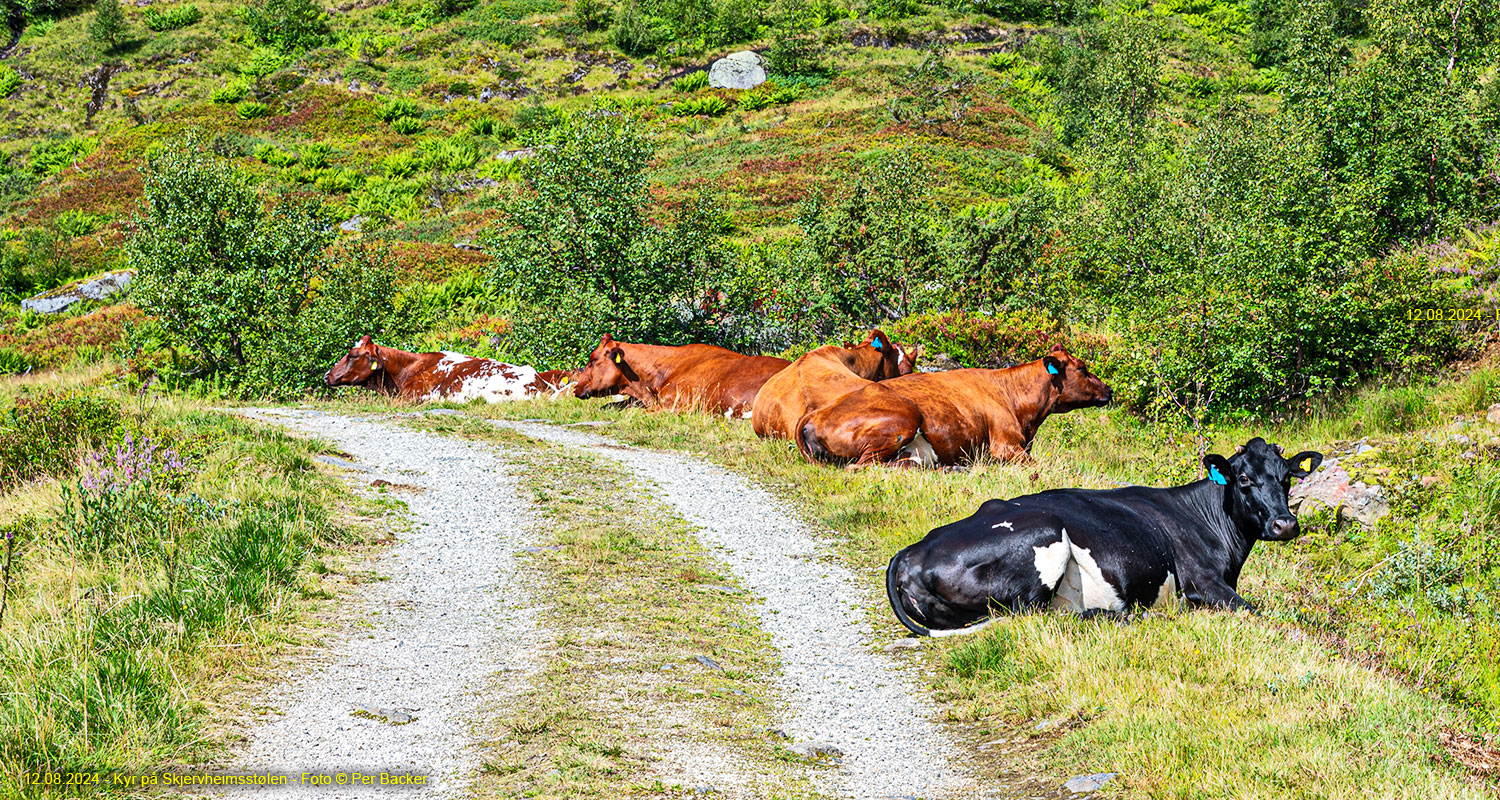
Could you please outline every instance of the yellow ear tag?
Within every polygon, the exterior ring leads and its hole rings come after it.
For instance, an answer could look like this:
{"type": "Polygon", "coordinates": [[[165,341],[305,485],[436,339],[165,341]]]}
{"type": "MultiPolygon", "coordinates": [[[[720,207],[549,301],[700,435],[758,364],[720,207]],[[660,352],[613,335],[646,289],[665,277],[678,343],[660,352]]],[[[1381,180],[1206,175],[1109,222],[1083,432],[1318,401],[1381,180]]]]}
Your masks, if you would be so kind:
{"type": "Polygon", "coordinates": [[[378,370],[380,367],[379,363],[373,356],[370,360],[370,369],[374,370],[378,370]]]}
{"type": "Polygon", "coordinates": [[[623,359],[623,355],[620,353],[616,353],[613,357],[614,363],[618,364],[622,363],[623,359]]]}

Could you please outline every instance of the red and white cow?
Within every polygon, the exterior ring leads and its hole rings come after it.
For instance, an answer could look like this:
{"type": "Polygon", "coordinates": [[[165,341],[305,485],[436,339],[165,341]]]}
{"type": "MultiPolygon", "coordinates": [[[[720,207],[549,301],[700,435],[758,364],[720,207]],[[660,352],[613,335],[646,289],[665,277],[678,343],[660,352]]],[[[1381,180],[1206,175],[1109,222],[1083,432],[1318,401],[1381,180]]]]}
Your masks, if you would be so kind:
{"type": "Polygon", "coordinates": [[[538,371],[532,367],[448,352],[413,353],[378,345],[367,335],[356,342],[349,352],[324,375],[326,386],[362,386],[386,395],[414,401],[445,401],[464,402],[477,399],[493,402],[539,396],[558,397],[572,382],[576,373],[566,370],[538,371]]]}

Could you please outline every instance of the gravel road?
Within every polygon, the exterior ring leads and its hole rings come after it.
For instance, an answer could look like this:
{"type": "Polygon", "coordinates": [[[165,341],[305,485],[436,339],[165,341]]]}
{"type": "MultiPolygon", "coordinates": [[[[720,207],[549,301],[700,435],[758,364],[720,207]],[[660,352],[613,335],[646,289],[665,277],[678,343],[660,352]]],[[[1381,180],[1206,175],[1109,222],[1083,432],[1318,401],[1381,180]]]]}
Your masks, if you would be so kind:
{"type": "MultiPolygon", "coordinates": [[[[372,567],[385,580],[369,582],[334,642],[256,704],[276,711],[250,728],[248,746],[238,754],[231,770],[290,772],[413,772],[431,775],[432,786],[420,796],[462,796],[479,761],[471,725],[492,704],[524,686],[532,661],[528,654],[537,636],[525,585],[518,572],[517,549],[530,544],[523,496],[497,449],[361,417],[280,408],[237,411],[241,415],[329,441],[354,457],[354,464],[343,464],[361,486],[379,479],[420,489],[392,493],[409,504],[411,527],[372,567]]],[[[391,789],[374,788],[267,789],[277,797],[391,798],[391,789]]]]}
{"type": "Polygon", "coordinates": [[[491,421],[496,425],[541,440],[572,446],[620,463],[662,488],[662,500],[699,529],[699,538],[716,549],[749,589],[763,599],[757,610],[761,626],[772,635],[783,665],[781,685],[783,729],[795,739],[791,745],[828,744],[842,752],[842,766],[829,772],[829,794],[853,798],[922,797],[973,797],[975,788],[957,766],[958,754],[932,719],[918,682],[872,646],[872,632],[864,620],[863,600],[853,573],[833,561],[826,548],[782,501],[741,477],[693,457],[621,446],[574,428],[527,422],[491,421]]]}

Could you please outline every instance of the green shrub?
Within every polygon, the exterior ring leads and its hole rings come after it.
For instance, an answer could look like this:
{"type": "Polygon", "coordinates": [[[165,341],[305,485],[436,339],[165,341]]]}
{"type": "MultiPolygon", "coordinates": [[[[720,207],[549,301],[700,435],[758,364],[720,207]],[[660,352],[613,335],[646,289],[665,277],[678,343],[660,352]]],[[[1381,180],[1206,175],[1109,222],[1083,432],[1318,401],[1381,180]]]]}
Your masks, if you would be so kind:
{"type": "Polygon", "coordinates": [[[348,192],[360,187],[364,181],[363,173],[350,169],[331,169],[321,171],[314,180],[314,184],[319,191],[331,194],[339,194],[348,192]]]}
{"type": "Polygon", "coordinates": [[[22,84],[22,79],[15,69],[7,65],[0,65],[0,98],[10,97],[22,84]]]}
{"type": "Polygon", "coordinates": [[[731,108],[731,104],[722,97],[715,95],[709,95],[677,102],[672,106],[671,111],[675,116],[691,116],[696,115],[719,116],[725,113],[731,108]]]}
{"type": "Polygon", "coordinates": [[[891,336],[904,343],[921,344],[929,355],[946,354],[965,367],[997,368],[1039,359],[1057,344],[1082,351],[1075,354],[1087,360],[1098,358],[1103,345],[1097,337],[1076,336],[1064,330],[1059,322],[1044,312],[1033,308],[1003,314],[985,315],[962,311],[950,311],[912,315],[891,323],[886,328],[891,336]]]}
{"type": "Polygon", "coordinates": [[[895,20],[907,19],[921,12],[921,3],[916,0],[868,0],[866,4],[866,13],[872,18],[895,20]]]}
{"type": "Polygon", "coordinates": [[[1075,3],[1071,0],[954,0],[951,6],[962,12],[978,13],[1012,21],[1024,21],[1045,20],[1063,22],[1071,20],[1075,12],[1075,3]]]}
{"type": "Polygon", "coordinates": [[[228,104],[238,103],[245,98],[249,91],[249,86],[245,81],[235,80],[213,90],[210,96],[213,103],[228,104]]]}
{"type": "Polygon", "coordinates": [[[781,32],[773,41],[766,54],[767,67],[772,74],[778,76],[824,76],[830,71],[827,61],[824,47],[815,36],[807,34],[792,34],[788,32],[781,32]]]}
{"type": "Polygon", "coordinates": [[[96,0],[93,13],[88,26],[90,39],[108,51],[113,49],[119,42],[125,31],[125,21],[123,11],[118,0],[96,0]]]}
{"type": "Polygon", "coordinates": [[[428,79],[428,72],[420,67],[410,66],[402,66],[390,70],[386,75],[386,82],[391,89],[400,92],[412,92],[424,86],[428,79]]]}
{"type": "Polygon", "coordinates": [[[38,365],[22,352],[9,347],[0,346],[0,375],[10,375],[27,373],[38,365]]]}
{"type": "Polygon", "coordinates": [[[34,145],[29,156],[29,169],[33,175],[42,178],[50,177],[75,164],[92,153],[98,146],[97,140],[90,138],[55,138],[41,141],[34,145]]]}
{"type": "Polygon", "coordinates": [[[584,31],[591,32],[603,30],[609,27],[614,17],[614,10],[606,0],[576,0],[571,17],[573,22],[584,31]]]}
{"type": "Polygon", "coordinates": [[[296,163],[298,159],[297,153],[281,149],[273,144],[265,143],[258,146],[254,152],[254,157],[263,162],[278,167],[286,167],[296,163]]]}
{"type": "Polygon", "coordinates": [[[473,141],[463,137],[435,138],[424,141],[421,146],[424,152],[423,163],[427,168],[446,172],[456,172],[469,169],[479,162],[481,155],[479,148],[473,141]]]}
{"type": "Polygon", "coordinates": [[[69,209],[59,214],[52,224],[58,232],[64,236],[70,238],[87,235],[98,230],[108,223],[110,218],[106,215],[90,213],[79,209],[69,209]]]}
{"type": "Polygon", "coordinates": [[[937,49],[927,54],[919,65],[903,71],[896,85],[898,93],[887,101],[888,111],[896,121],[921,125],[940,125],[958,123],[967,112],[972,102],[973,91],[979,80],[979,76],[950,64],[944,51],[937,49]]]}
{"type": "Polygon", "coordinates": [[[148,29],[157,32],[165,32],[180,29],[197,23],[203,18],[203,14],[195,4],[177,6],[164,10],[149,6],[144,12],[144,16],[148,29]]]}
{"type": "Polygon", "coordinates": [[[161,319],[163,330],[240,394],[291,396],[317,385],[317,378],[354,338],[354,327],[370,333],[389,324],[395,272],[384,259],[356,249],[331,258],[325,251],[338,230],[315,201],[280,201],[268,208],[238,169],[202,151],[196,139],[174,142],[148,164],[145,186],[145,214],[135,219],[136,232],[126,245],[130,264],[138,271],[131,295],[144,311],[161,319]]]}
{"type": "Polygon", "coordinates": [[[533,142],[543,138],[563,121],[563,117],[555,109],[540,102],[533,102],[522,106],[515,111],[512,117],[512,124],[524,141],[533,142]]]}
{"type": "Polygon", "coordinates": [[[315,170],[324,168],[328,166],[332,150],[329,145],[322,143],[313,143],[304,147],[299,154],[301,163],[306,167],[315,170]]]}
{"type": "Polygon", "coordinates": [[[391,121],[390,126],[392,130],[399,134],[406,135],[412,135],[420,131],[425,127],[423,123],[418,117],[401,117],[391,121]]]}
{"type": "Polygon", "coordinates": [[[401,118],[421,116],[421,109],[413,100],[397,97],[388,101],[376,112],[376,116],[383,121],[390,122],[401,118]]]}
{"type": "Polygon", "coordinates": [[[738,106],[744,111],[753,111],[776,105],[783,105],[794,101],[801,96],[801,92],[797,86],[784,87],[779,85],[777,81],[772,80],[764,83],[739,95],[737,99],[738,106]]]}
{"type": "Polygon", "coordinates": [[[706,70],[699,70],[681,77],[673,81],[673,87],[676,91],[683,92],[694,92],[708,86],[708,74],[706,70]]]}
{"type": "Polygon", "coordinates": [[[269,107],[267,104],[255,101],[241,101],[236,106],[236,113],[239,118],[243,120],[252,120],[266,116],[269,112],[269,107]]]}
{"type": "Polygon", "coordinates": [[[630,55],[637,56],[649,55],[673,39],[675,34],[670,22],[647,12],[638,0],[626,0],[625,8],[617,17],[611,32],[611,39],[619,49],[630,55]]]}
{"type": "Polygon", "coordinates": [[[481,117],[468,122],[465,129],[471,136],[495,136],[503,126],[503,125],[492,117],[481,117]]]}
{"type": "Polygon", "coordinates": [[[506,210],[504,225],[488,248],[496,254],[493,284],[516,298],[515,330],[524,332],[511,348],[515,357],[540,365],[579,364],[606,330],[625,340],[645,340],[665,344],[719,340],[709,312],[695,303],[728,267],[731,257],[721,239],[723,221],[710,201],[690,204],[670,227],[653,225],[646,214],[650,195],[646,171],[652,146],[632,121],[619,115],[597,113],[580,116],[555,129],[534,157],[525,162],[526,190],[506,210]]]}
{"type": "Polygon", "coordinates": [[[0,413],[0,491],[44,475],[61,476],[73,471],[81,447],[97,447],[118,428],[121,421],[120,409],[114,401],[90,394],[48,391],[19,397],[14,406],[0,413]]]}
{"type": "Polygon", "coordinates": [[[381,173],[387,177],[398,178],[406,178],[415,174],[423,168],[423,160],[419,154],[408,150],[395,152],[387,156],[381,163],[381,173]]]}
{"type": "Polygon", "coordinates": [[[238,9],[240,17],[250,29],[253,37],[262,44],[270,46],[283,53],[296,53],[318,47],[326,40],[328,33],[328,19],[323,7],[314,0],[260,0],[238,9]]]}

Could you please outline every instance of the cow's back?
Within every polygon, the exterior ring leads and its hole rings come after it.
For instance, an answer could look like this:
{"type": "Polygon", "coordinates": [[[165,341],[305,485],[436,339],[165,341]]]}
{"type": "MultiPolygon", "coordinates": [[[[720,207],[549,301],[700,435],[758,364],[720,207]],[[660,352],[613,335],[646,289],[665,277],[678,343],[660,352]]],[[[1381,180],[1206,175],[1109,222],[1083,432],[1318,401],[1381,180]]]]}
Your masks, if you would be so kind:
{"type": "Polygon", "coordinates": [[[844,394],[871,382],[857,376],[844,362],[843,357],[848,351],[836,346],[825,346],[809,352],[767,379],[761,387],[752,405],[752,421],[755,432],[760,436],[790,438],[799,420],[810,411],[828,404],[844,394]]]}
{"type": "Polygon", "coordinates": [[[786,368],[790,362],[784,359],[764,356],[749,356],[712,345],[693,344],[671,349],[671,353],[656,361],[657,374],[652,389],[659,405],[676,409],[700,408],[711,413],[749,414],[756,393],[767,379],[786,368]]]}

